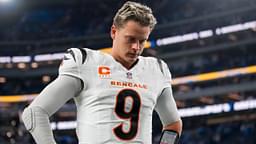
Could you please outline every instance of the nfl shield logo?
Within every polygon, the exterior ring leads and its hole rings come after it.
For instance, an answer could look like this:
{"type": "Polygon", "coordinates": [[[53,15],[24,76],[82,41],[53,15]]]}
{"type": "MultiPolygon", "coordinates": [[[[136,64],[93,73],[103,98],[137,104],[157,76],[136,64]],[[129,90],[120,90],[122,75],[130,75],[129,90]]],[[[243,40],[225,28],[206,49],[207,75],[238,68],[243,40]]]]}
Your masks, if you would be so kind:
{"type": "Polygon", "coordinates": [[[132,79],[132,73],[131,72],[127,72],[126,74],[128,79],[132,79]]]}

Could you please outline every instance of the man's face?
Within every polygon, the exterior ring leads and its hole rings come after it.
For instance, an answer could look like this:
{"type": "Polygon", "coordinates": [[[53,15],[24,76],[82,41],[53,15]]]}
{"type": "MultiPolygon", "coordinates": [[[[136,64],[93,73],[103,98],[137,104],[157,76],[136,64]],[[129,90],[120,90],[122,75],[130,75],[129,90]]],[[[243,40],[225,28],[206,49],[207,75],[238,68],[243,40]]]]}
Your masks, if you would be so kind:
{"type": "Polygon", "coordinates": [[[134,21],[130,20],[123,27],[119,28],[113,25],[111,29],[111,36],[113,40],[112,56],[123,65],[128,68],[136,61],[138,57],[142,52],[144,48],[144,45],[150,34],[151,30],[149,26],[143,26],[138,23],[134,21]]]}

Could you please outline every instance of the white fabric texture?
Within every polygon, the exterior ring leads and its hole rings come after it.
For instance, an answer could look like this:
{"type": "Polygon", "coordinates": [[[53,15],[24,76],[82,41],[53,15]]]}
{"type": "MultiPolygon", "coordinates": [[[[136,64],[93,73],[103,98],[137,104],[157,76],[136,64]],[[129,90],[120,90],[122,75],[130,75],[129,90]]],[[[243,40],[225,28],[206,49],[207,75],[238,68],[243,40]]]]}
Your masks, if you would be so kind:
{"type": "Polygon", "coordinates": [[[177,108],[176,104],[173,97],[172,90],[169,86],[168,88],[165,88],[162,93],[159,97],[157,101],[157,103],[155,109],[159,115],[160,118],[163,125],[163,126],[167,126],[167,125],[177,121],[181,119],[180,118],[177,108]]]}
{"type": "Polygon", "coordinates": [[[81,86],[81,81],[77,78],[70,76],[61,75],[44,89],[35,99],[30,105],[29,107],[25,109],[22,115],[22,118],[27,129],[29,130],[37,144],[54,144],[56,143],[54,139],[52,131],[50,126],[49,117],[54,113],[63,105],[70,99],[74,97],[80,90],[81,86]]]}

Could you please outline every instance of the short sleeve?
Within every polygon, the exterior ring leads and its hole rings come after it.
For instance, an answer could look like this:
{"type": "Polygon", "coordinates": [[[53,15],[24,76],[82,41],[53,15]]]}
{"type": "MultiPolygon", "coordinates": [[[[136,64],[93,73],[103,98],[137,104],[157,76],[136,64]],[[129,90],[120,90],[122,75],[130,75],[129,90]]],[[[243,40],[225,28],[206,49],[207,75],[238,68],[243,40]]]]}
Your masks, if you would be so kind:
{"type": "Polygon", "coordinates": [[[81,71],[81,67],[84,62],[86,58],[85,54],[83,54],[87,52],[83,49],[73,48],[69,48],[71,49],[68,49],[64,56],[61,64],[59,68],[59,75],[68,75],[76,77],[82,80],[81,71]]]}
{"type": "Polygon", "coordinates": [[[164,76],[163,83],[163,88],[171,87],[171,82],[172,78],[171,73],[168,66],[165,62],[161,60],[162,70],[164,76]]]}

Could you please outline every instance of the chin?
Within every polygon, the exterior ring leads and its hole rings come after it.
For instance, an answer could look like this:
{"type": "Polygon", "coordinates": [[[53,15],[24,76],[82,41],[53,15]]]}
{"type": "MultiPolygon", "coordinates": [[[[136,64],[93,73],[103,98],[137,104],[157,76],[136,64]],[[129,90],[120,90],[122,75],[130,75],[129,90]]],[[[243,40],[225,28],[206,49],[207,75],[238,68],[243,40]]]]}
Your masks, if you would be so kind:
{"type": "Polygon", "coordinates": [[[133,58],[129,58],[130,63],[131,62],[135,62],[138,58],[139,57],[135,57],[133,58]]]}

